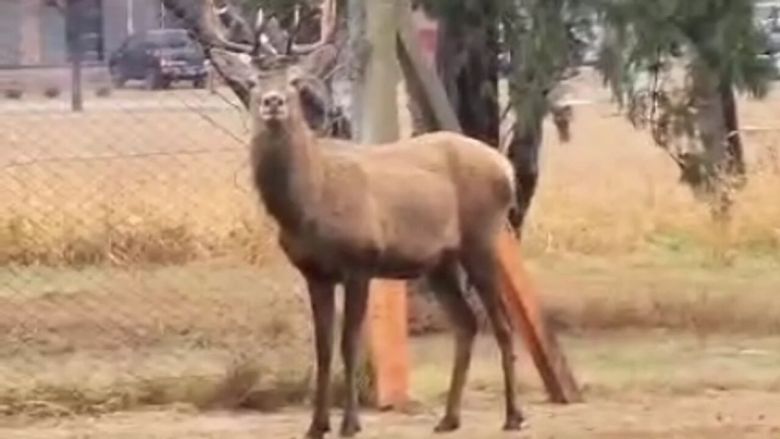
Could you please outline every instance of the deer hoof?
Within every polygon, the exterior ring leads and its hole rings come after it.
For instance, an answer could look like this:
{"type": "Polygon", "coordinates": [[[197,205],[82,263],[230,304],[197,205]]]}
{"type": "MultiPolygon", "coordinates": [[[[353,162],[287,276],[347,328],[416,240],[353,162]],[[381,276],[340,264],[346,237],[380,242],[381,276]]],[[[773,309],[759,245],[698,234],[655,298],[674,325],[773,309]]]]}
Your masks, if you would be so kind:
{"type": "Polygon", "coordinates": [[[353,437],[362,430],[360,423],[357,419],[351,418],[345,418],[341,426],[340,432],[340,436],[345,438],[349,438],[353,437]]]}
{"type": "Polygon", "coordinates": [[[326,433],[330,432],[330,427],[328,422],[316,422],[316,421],[311,424],[306,434],[306,439],[323,439],[326,433]]]}
{"type": "Polygon", "coordinates": [[[523,429],[526,425],[523,415],[519,414],[508,415],[503,428],[504,431],[519,431],[523,429]]]}
{"type": "Polygon", "coordinates": [[[457,417],[449,416],[444,416],[434,429],[434,432],[438,433],[442,433],[451,432],[457,430],[460,426],[460,421],[457,417]]]}

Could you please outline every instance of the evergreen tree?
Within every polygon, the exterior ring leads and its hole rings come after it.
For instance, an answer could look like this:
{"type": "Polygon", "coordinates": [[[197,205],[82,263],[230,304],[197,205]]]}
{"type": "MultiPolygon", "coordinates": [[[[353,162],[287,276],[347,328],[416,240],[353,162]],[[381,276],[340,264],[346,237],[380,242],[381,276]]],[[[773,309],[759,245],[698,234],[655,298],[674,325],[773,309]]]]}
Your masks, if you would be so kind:
{"type": "Polygon", "coordinates": [[[770,59],[760,56],[766,49],[765,37],[754,23],[753,0],[595,0],[594,5],[605,31],[599,67],[620,104],[626,108],[629,119],[638,126],[649,126],[656,143],[665,149],[680,167],[682,180],[693,188],[696,194],[711,203],[716,218],[727,219],[734,193],[745,181],[745,163],[737,113],[736,91],[762,98],[767,93],[770,81],[775,73],[770,59]]]}

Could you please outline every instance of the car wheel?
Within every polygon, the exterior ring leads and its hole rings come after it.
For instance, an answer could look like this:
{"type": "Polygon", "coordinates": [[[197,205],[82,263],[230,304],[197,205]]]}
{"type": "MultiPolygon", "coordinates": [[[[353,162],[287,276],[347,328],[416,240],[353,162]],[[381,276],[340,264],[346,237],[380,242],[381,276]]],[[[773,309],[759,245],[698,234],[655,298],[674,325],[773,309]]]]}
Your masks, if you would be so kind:
{"type": "Polygon", "coordinates": [[[164,87],[165,83],[164,79],[158,70],[151,69],[148,70],[144,79],[144,85],[147,90],[157,90],[164,87]]]}
{"type": "Polygon", "coordinates": [[[126,79],[120,70],[116,65],[110,65],[109,68],[109,73],[112,85],[117,88],[120,88],[124,86],[126,82],[126,79]]]}

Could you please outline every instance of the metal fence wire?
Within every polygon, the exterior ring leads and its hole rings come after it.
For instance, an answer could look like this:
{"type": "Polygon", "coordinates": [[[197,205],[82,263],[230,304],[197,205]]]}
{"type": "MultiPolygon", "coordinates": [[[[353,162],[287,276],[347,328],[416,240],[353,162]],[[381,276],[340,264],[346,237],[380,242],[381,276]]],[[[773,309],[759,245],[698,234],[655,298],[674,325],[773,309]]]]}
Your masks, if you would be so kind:
{"type": "Polygon", "coordinates": [[[158,1],[136,1],[134,14],[113,5],[127,2],[94,2],[93,21],[81,34],[84,47],[81,70],[83,111],[72,111],[72,71],[66,41],[67,14],[53,2],[2,0],[0,4],[0,313],[0,413],[97,412],[120,409],[139,404],[270,404],[263,392],[272,388],[290,397],[305,396],[310,373],[308,361],[309,337],[306,304],[294,273],[276,260],[272,233],[248,181],[245,141],[247,130],[245,113],[231,93],[219,83],[203,85],[191,80],[157,84],[161,89],[149,90],[148,77],[118,82],[108,69],[108,59],[130,33],[166,25],[158,1]]]}

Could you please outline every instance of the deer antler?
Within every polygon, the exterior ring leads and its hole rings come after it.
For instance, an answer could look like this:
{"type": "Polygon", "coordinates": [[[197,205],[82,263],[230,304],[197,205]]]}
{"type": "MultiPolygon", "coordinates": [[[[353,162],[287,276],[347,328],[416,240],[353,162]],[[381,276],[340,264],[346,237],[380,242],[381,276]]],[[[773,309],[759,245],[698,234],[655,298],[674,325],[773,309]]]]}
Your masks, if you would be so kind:
{"type": "MultiPolygon", "coordinates": [[[[332,40],[335,33],[335,0],[325,0],[323,6],[323,23],[320,41],[310,44],[294,44],[295,33],[289,37],[286,54],[270,48],[271,44],[264,32],[273,31],[274,17],[268,17],[259,9],[252,28],[228,0],[162,0],[164,6],[182,20],[202,46],[213,67],[247,109],[249,105],[251,82],[239,78],[248,78],[247,72],[252,69],[265,70],[298,63],[306,74],[299,76],[302,94],[307,112],[317,115],[309,120],[326,120],[334,109],[325,78],[336,63],[338,52],[332,40]],[[226,51],[239,57],[225,56],[226,51]],[[261,48],[267,49],[261,54],[261,48]]],[[[325,122],[315,122],[314,125],[321,125],[325,122]]]]}
{"type": "Polygon", "coordinates": [[[321,29],[320,38],[318,42],[307,44],[299,44],[295,43],[295,39],[302,20],[300,14],[296,13],[296,24],[295,29],[289,40],[290,42],[288,49],[288,54],[298,55],[302,55],[311,53],[328,44],[332,43],[335,34],[336,26],[336,0],[323,0],[320,10],[321,14],[321,29]]]}
{"type": "MultiPolygon", "coordinates": [[[[254,26],[250,26],[242,16],[231,4],[228,0],[163,0],[164,6],[186,22],[206,49],[219,48],[238,53],[245,53],[255,57],[259,55],[259,48],[265,46],[272,56],[278,55],[275,50],[268,49],[267,37],[263,34],[274,17],[266,17],[262,10],[257,11],[254,26]]],[[[335,0],[325,0],[323,4],[323,23],[320,41],[310,44],[300,44],[294,43],[295,35],[289,36],[288,55],[306,55],[331,42],[335,33],[335,0]]]]}

